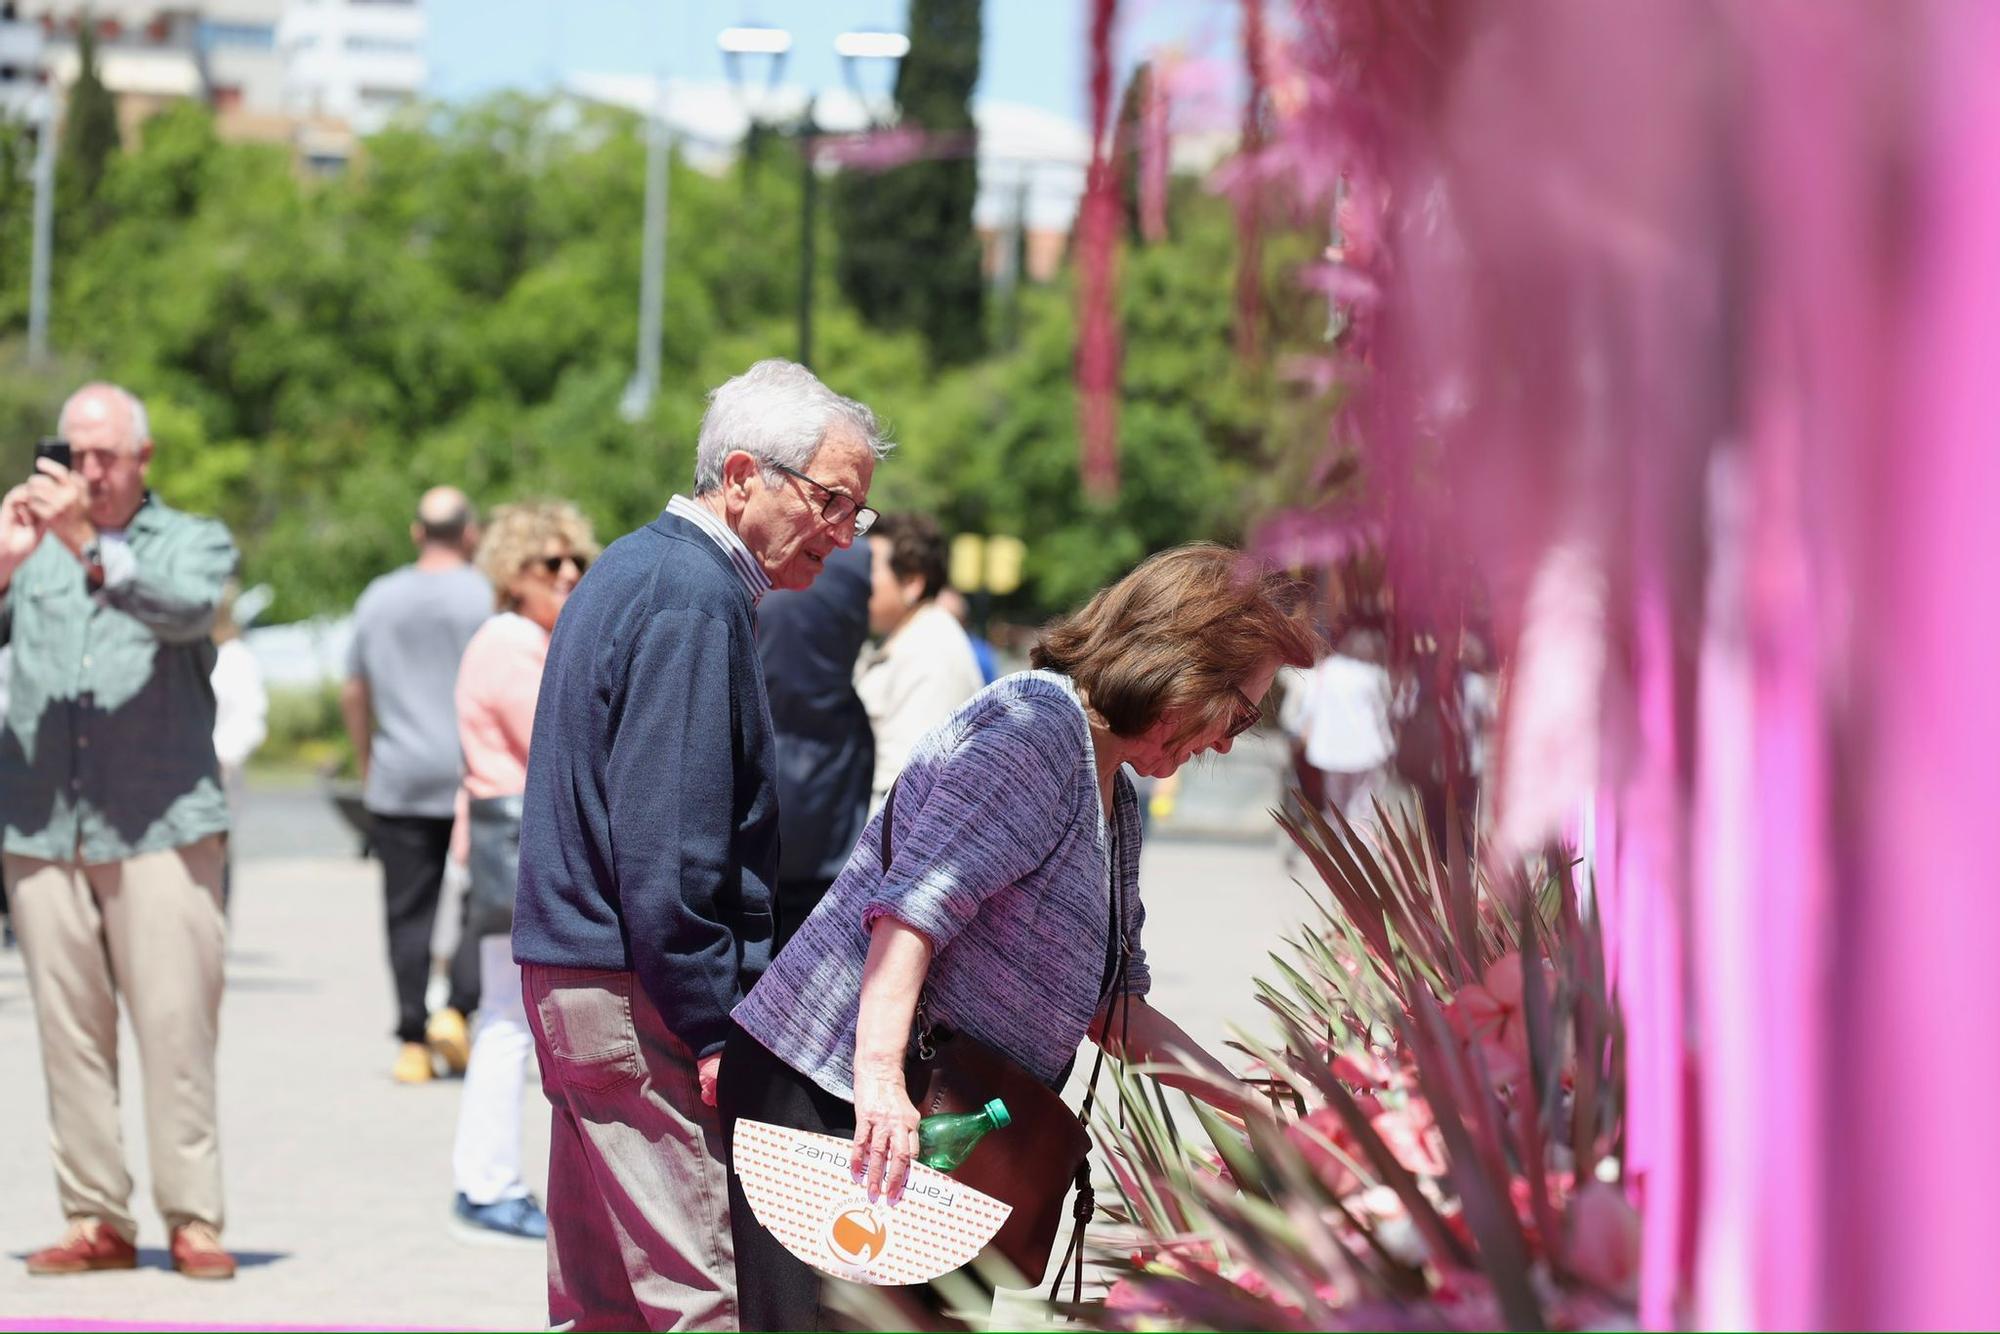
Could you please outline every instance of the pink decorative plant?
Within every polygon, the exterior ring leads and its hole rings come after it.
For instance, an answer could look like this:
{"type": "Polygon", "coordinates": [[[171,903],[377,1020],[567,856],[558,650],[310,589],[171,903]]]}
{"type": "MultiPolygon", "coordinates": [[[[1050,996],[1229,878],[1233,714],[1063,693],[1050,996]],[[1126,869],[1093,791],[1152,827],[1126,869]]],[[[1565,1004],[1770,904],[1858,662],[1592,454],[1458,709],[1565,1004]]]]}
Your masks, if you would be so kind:
{"type": "Polygon", "coordinates": [[[1434,848],[1415,813],[1377,808],[1377,819],[1358,828],[1338,816],[1282,817],[1328,894],[1260,993],[1280,1036],[1243,1047],[1273,1079],[1271,1106],[1233,1124],[1197,1108],[1208,1149],[1180,1139],[1166,1110],[1129,1082],[1122,1116],[1100,1126],[1128,1221],[1146,1238],[1097,1319],[1113,1324],[1215,1329],[1372,1327],[1386,1320],[1544,1328],[1629,1319],[1637,1274],[1638,1216],[1616,1182],[1623,1134],[1620,1031],[1606,991],[1602,939],[1580,911],[1565,851],[1482,862],[1477,848],[1434,848]]]}

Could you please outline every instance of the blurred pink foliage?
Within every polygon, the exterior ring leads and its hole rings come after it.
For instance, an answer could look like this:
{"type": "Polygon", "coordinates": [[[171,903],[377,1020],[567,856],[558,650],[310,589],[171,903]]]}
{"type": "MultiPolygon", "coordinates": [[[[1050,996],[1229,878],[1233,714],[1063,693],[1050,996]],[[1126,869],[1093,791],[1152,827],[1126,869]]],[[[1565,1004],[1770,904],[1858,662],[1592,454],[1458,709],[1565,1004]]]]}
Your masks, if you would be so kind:
{"type": "Polygon", "coordinates": [[[1143,104],[1140,108],[1138,194],[1141,237],[1151,244],[1164,240],[1168,233],[1167,209],[1169,177],[1171,172],[1172,90],[1176,81],[1176,58],[1173,53],[1159,53],[1150,63],[1143,104]]]}
{"type": "Polygon", "coordinates": [[[846,134],[816,136],[812,143],[815,155],[845,168],[876,172],[888,170],[915,162],[973,157],[977,149],[977,137],[968,133],[936,133],[913,127],[896,126],[846,134]]]}
{"type": "Polygon", "coordinates": [[[1571,0],[1294,0],[1278,113],[1230,186],[1283,189],[1301,218],[1340,217],[1340,245],[1304,279],[1347,304],[1347,330],[1299,377],[1348,387],[1332,450],[1360,449],[1400,607],[1455,618],[1470,568],[1512,677],[1504,706],[1497,819],[1514,847],[1580,831],[1629,1043],[1626,1174],[1644,1238],[1593,1187],[1578,1195],[1569,1226],[1607,1284],[1641,1247],[1640,1310],[1651,1327],[1968,1326],[2000,1319],[2000,1272],[1984,1239],[2000,1161],[1984,1150],[2000,1091],[2000,993],[1983,984],[2000,941],[2000,897],[1983,835],[2000,778],[2000,523],[2000,374],[2000,79],[2000,7],[1968,1],[1752,0],[1706,5],[1600,5],[1571,0]],[[1886,1089],[1853,1074],[1852,1052],[1889,1052],[1921,1085],[1886,1089]]]}
{"type": "MultiPolygon", "coordinates": [[[[1238,268],[1236,290],[1235,346],[1239,360],[1254,364],[1262,355],[1263,271],[1261,239],[1264,228],[1264,186],[1257,171],[1247,173],[1234,190],[1238,217],[1238,268]]],[[[1265,140],[1268,108],[1270,43],[1265,20],[1265,0],[1240,0],[1243,19],[1241,39],[1244,64],[1245,90],[1238,156],[1244,162],[1257,162],[1265,140]]]]}
{"type": "Polygon", "coordinates": [[[1113,44],[1118,10],[1118,0],[1091,0],[1089,34],[1092,155],[1076,228],[1080,314],[1076,372],[1082,449],[1082,482],[1087,493],[1101,501],[1114,497],[1118,488],[1117,429],[1121,350],[1116,303],[1121,204],[1112,119],[1113,44]]]}

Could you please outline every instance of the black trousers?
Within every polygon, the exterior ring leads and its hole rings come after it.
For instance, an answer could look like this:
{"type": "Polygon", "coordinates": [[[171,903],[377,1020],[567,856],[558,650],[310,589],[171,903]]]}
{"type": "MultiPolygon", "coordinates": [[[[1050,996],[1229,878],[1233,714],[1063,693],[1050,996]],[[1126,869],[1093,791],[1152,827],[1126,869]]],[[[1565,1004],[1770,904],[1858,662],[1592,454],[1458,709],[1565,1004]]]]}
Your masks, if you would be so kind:
{"type": "MultiPolygon", "coordinates": [[[[453,821],[447,817],[372,814],[371,843],[382,864],[388,952],[397,1005],[397,1037],[404,1042],[423,1042],[427,1015],[425,995],[430,969],[430,945],[439,903],[453,821]]],[[[450,1006],[469,1017],[477,1008],[479,1000],[478,941],[462,930],[450,967],[450,1006]]]]}
{"type": "MultiPolygon", "coordinates": [[[[792,1069],[739,1026],[732,1025],[720,1067],[717,1100],[732,1158],[728,1174],[731,1227],[735,1250],[740,1327],[745,1331],[855,1329],[822,1303],[823,1290],[845,1284],[798,1259],[756,1219],[733,1167],[733,1131],[739,1117],[815,1132],[851,1138],[856,1125],[853,1105],[825,1091],[804,1075],[792,1069]]],[[[927,1286],[875,1289],[893,1299],[910,1316],[905,1328],[960,1329],[965,1327],[943,1315],[937,1292],[927,1286]]],[[[957,1272],[978,1280],[969,1267],[957,1272]]]]}
{"type": "Polygon", "coordinates": [[[833,882],[831,878],[798,880],[778,880],[774,888],[774,935],[772,953],[774,959],[823,898],[833,882]]]}

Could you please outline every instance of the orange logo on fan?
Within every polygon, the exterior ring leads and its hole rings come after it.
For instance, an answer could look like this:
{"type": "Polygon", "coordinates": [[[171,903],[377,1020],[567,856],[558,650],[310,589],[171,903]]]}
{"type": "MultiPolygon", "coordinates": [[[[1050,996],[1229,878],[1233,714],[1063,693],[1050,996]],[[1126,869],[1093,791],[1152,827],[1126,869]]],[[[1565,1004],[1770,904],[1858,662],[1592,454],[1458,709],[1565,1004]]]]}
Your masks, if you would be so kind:
{"type": "Polygon", "coordinates": [[[881,1256],[889,1239],[889,1226],[867,1207],[850,1207],[835,1216],[827,1232],[828,1244],[838,1258],[851,1265],[865,1266],[881,1256]]]}

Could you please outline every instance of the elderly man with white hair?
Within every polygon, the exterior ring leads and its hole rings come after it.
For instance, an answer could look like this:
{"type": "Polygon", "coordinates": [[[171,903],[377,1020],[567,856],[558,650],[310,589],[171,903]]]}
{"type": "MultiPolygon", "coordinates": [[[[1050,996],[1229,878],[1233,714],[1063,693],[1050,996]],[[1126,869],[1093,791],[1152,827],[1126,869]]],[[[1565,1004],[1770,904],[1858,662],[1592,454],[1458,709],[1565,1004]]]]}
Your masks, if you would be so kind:
{"type": "Polygon", "coordinates": [[[31,1275],[134,1268],[136,1233],[118,1118],[118,998],[125,999],[140,1054],[155,1202],[168,1226],[173,1267],[194,1278],[232,1278],[236,1263],[220,1244],[223,1205],[216,1108],[216,1047],[224,971],[223,866],[228,813],[212,741],[215,707],[208,681],[216,656],[209,632],[237,553],[224,526],[162,505],[145,487],[153,447],[143,406],[120,387],[96,382],[77,391],[62,409],[59,428],[71,447],[71,468],[49,458],[0,502],[0,639],[12,647],[6,726],[0,733],[0,820],[4,820],[4,879],[36,1009],[50,1112],[58,1194],[69,1228],[62,1240],[27,1257],[31,1275]]]}
{"type": "Polygon", "coordinates": [[[724,1146],[713,1090],[732,1011],[770,961],[778,854],[775,742],[752,617],[765,590],[807,588],[835,549],[849,547],[875,518],[865,503],[877,459],[889,449],[870,410],[831,391],[799,364],[764,360],[713,392],[698,438],[694,495],[673,497],[659,518],[612,544],[572,592],[550,642],[529,751],[513,940],[546,1091],[553,1108],[548,1208],[549,1320],[554,1327],[588,1329],[736,1329],[737,1315],[724,1146]]]}

